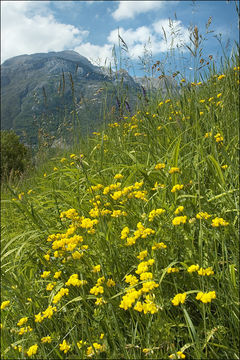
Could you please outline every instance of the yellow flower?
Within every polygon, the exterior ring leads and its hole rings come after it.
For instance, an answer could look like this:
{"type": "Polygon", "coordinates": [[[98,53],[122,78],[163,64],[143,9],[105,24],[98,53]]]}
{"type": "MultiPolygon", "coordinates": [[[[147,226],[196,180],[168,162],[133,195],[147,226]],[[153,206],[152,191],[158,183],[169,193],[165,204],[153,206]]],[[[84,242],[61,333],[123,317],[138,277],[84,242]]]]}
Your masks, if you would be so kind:
{"type": "Polygon", "coordinates": [[[47,254],[43,256],[48,262],[50,260],[50,256],[51,255],[47,254]]]}
{"type": "Polygon", "coordinates": [[[102,286],[94,286],[94,287],[90,289],[90,294],[92,294],[96,296],[99,294],[103,294],[104,292],[104,290],[102,286]]]}
{"type": "Polygon", "coordinates": [[[172,174],[177,172],[180,173],[180,169],[177,167],[171,167],[169,171],[169,174],[172,174]]]}
{"type": "Polygon", "coordinates": [[[26,193],[29,195],[34,191],[31,189],[26,193]]]}
{"type": "Polygon", "coordinates": [[[7,301],[3,301],[1,304],[1,310],[5,309],[8,305],[9,307],[10,302],[8,299],[7,301]]]}
{"type": "Polygon", "coordinates": [[[107,284],[106,282],[107,287],[112,287],[116,285],[115,281],[111,279],[108,279],[107,284]]]}
{"type": "Polygon", "coordinates": [[[81,341],[77,342],[77,345],[80,350],[84,345],[88,344],[87,343],[85,340],[83,343],[83,340],[79,340],[81,341]]]}
{"type": "Polygon", "coordinates": [[[137,257],[138,259],[143,260],[148,254],[147,250],[143,250],[145,251],[140,252],[138,256],[137,257]]]}
{"type": "Polygon", "coordinates": [[[225,221],[223,218],[219,218],[217,217],[213,219],[212,220],[212,224],[210,224],[214,227],[225,226],[229,225],[229,222],[225,221]]]}
{"type": "Polygon", "coordinates": [[[58,292],[53,298],[53,302],[52,300],[53,304],[54,304],[58,303],[64,295],[68,295],[69,293],[69,289],[65,288],[61,288],[58,292]]]}
{"type": "Polygon", "coordinates": [[[205,99],[203,99],[199,100],[200,103],[204,103],[205,101],[205,99]]]}
{"type": "Polygon", "coordinates": [[[49,336],[45,336],[47,337],[42,337],[41,340],[42,343],[51,343],[52,342],[52,338],[49,336]]]}
{"type": "Polygon", "coordinates": [[[205,113],[202,111],[200,111],[199,114],[201,116],[205,113]]]}
{"type": "Polygon", "coordinates": [[[18,326],[22,326],[24,324],[28,321],[28,317],[25,317],[21,318],[17,324],[18,326]]]}
{"type": "Polygon", "coordinates": [[[140,274],[140,279],[141,281],[146,280],[152,279],[153,278],[153,274],[150,272],[145,272],[140,274]]]}
{"type": "Polygon", "coordinates": [[[214,274],[214,272],[211,267],[209,267],[205,269],[201,268],[198,270],[198,275],[205,276],[205,275],[209,276],[214,274]]]}
{"type": "Polygon", "coordinates": [[[163,163],[160,163],[156,164],[155,168],[156,170],[163,169],[165,168],[165,164],[163,163]]]}
{"type": "Polygon", "coordinates": [[[171,190],[172,194],[173,193],[179,190],[183,189],[184,185],[177,184],[174,186],[173,187],[171,190]]]}
{"type": "Polygon", "coordinates": [[[222,95],[222,93],[218,93],[220,94],[217,94],[217,98],[221,97],[222,95]]]}
{"type": "Polygon", "coordinates": [[[185,301],[186,297],[186,293],[180,293],[178,294],[173,298],[172,303],[174,306],[178,306],[181,302],[182,305],[185,301]]]}
{"type": "Polygon", "coordinates": [[[189,267],[188,267],[187,271],[190,273],[195,272],[199,270],[199,265],[198,264],[196,265],[192,265],[189,267]]]}
{"type": "Polygon", "coordinates": [[[170,102],[172,100],[168,99],[165,101],[166,104],[170,102]]]}
{"type": "Polygon", "coordinates": [[[47,278],[50,274],[52,272],[48,271],[44,271],[42,275],[40,276],[43,278],[47,278]]]}
{"type": "Polygon", "coordinates": [[[54,287],[56,284],[56,282],[52,282],[54,283],[50,283],[46,286],[46,290],[48,291],[51,291],[54,287]]]}
{"type": "Polygon", "coordinates": [[[137,284],[138,282],[138,280],[136,276],[129,274],[131,275],[127,275],[125,278],[125,282],[130,284],[130,286],[133,286],[137,284]]]}
{"type": "Polygon", "coordinates": [[[216,298],[216,295],[215,291],[213,291],[206,293],[200,292],[197,294],[196,299],[202,301],[203,303],[207,303],[213,301],[211,300],[216,298]]]}
{"type": "Polygon", "coordinates": [[[60,350],[64,352],[66,354],[70,349],[70,345],[68,345],[66,340],[64,339],[62,343],[60,344],[59,345],[60,350]]]}
{"type": "Polygon", "coordinates": [[[28,349],[27,354],[30,358],[31,356],[36,354],[37,352],[38,346],[39,345],[35,344],[33,345],[28,349]]]}
{"type": "Polygon", "coordinates": [[[104,301],[103,302],[103,298],[97,298],[96,302],[95,300],[95,305],[100,306],[98,305],[103,305],[104,301]]]}
{"type": "Polygon", "coordinates": [[[122,240],[126,239],[130,231],[128,227],[124,227],[122,231],[121,232],[121,239],[124,239],[122,240]]]}
{"type": "Polygon", "coordinates": [[[100,272],[101,268],[101,265],[98,265],[94,266],[92,271],[95,273],[98,272],[100,272]]]}
{"type": "Polygon", "coordinates": [[[211,97],[207,100],[210,102],[215,98],[213,97],[211,97]]]}
{"type": "Polygon", "coordinates": [[[162,242],[158,243],[156,243],[152,246],[152,250],[160,249],[164,249],[167,248],[167,245],[166,245],[162,242]]]}
{"type": "Polygon", "coordinates": [[[226,165],[222,165],[221,168],[223,169],[227,169],[228,167],[228,165],[224,164],[226,165]]]}
{"type": "Polygon", "coordinates": [[[175,217],[172,221],[172,224],[175,226],[182,224],[185,224],[187,219],[187,216],[177,216],[179,217],[175,217]]]}
{"type": "Polygon", "coordinates": [[[199,212],[196,216],[197,219],[206,219],[206,220],[212,216],[206,212],[199,212]]]}
{"type": "Polygon", "coordinates": [[[178,206],[174,213],[176,215],[177,215],[184,210],[184,207],[183,206],[179,206],[179,208],[178,206]]]}
{"type": "Polygon", "coordinates": [[[223,74],[219,76],[218,75],[218,80],[220,80],[226,77],[227,76],[223,74]]]}
{"type": "Polygon", "coordinates": [[[186,82],[186,80],[184,78],[180,80],[182,83],[186,82]]]}
{"type": "Polygon", "coordinates": [[[163,105],[165,103],[161,102],[158,104],[159,107],[163,105]]]}
{"type": "Polygon", "coordinates": [[[114,177],[114,179],[118,180],[116,179],[122,179],[123,177],[123,175],[119,173],[120,174],[116,174],[114,177]]]}
{"type": "Polygon", "coordinates": [[[41,323],[42,322],[44,318],[41,313],[40,311],[36,316],[35,314],[35,322],[37,322],[41,323]]]}
{"type": "Polygon", "coordinates": [[[56,167],[54,167],[53,170],[56,171],[59,169],[56,167]]]}
{"type": "Polygon", "coordinates": [[[160,208],[159,209],[153,210],[149,213],[149,220],[150,222],[154,220],[154,216],[155,217],[164,213],[165,213],[165,210],[160,208]]]}
{"type": "Polygon", "coordinates": [[[179,272],[179,268],[174,267],[170,267],[169,269],[168,267],[167,273],[168,273],[171,274],[169,273],[179,272]]]}
{"type": "Polygon", "coordinates": [[[62,271],[58,271],[57,273],[56,271],[53,277],[56,279],[58,279],[61,275],[62,271]]]}
{"type": "Polygon", "coordinates": [[[75,158],[76,154],[71,154],[70,156],[71,160],[73,158],[75,158]]]}
{"type": "MultiPolygon", "coordinates": [[[[45,318],[49,318],[49,319],[53,316],[54,310],[56,313],[57,309],[56,307],[52,307],[51,305],[44,311],[43,312],[43,316],[41,317],[45,318]]],[[[41,314],[40,312],[37,316],[40,314],[41,316],[41,314]]],[[[37,322],[36,320],[35,318],[35,322],[37,322]]],[[[66,290],[68,290],[67,288],[66,290]]],[[[40,320],[39,322],[41,322],[40,320]]],[[[36,315],[35,316],[36,318],[36,315]]],[[[40,316],[39,317],[40,319],[40,316]]]]}
{"type": "Polygon", "coordinates": [[[104,333],[101,333],[100,335],[100,339],[103,339],[104,337],[104,333]]]}
{"type": "Polygon", "coordinates": [[[169,358],[172,359],[185,359],[186,357],[184,353],[180,351],[179,350],[176,354],[176,355],[174,354],[169,355],[169,358]],[[176,356],[177,355],[177,357],[176,356]]]}

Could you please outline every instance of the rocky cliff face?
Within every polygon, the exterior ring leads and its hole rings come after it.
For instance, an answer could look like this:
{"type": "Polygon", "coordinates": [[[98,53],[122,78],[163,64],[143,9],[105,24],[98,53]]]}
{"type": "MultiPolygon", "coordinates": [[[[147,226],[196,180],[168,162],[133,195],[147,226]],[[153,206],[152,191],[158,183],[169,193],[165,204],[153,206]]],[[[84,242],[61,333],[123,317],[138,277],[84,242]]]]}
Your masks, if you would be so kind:
{"type": "MultiPolygon", "coordinates": [[[[82,132],[93,131],[104,119],[100,108],[106,105],[112,109],[112,117],[118,110],[119,102],[125,99],[132,109],[137,99],[137,93],[141,91],[141,85],[148,87],[147,79],[140,78],[134,79],[124,70],[111,74],[106,70],[92,64],[88,59],[73,51],[62,51],[19,56],[6,60],[1,66],[1,128],[6,129],[13,129],[21,136],[25,135],[25,142],[35,144],[40,133],[44,130],[56,138],[70,131],[77,122],[82,132]],[[72,116],[72,110],[76,110],[77,119],[72,116]],[[121,99],[119,93],[119,87],[121,87],[121,99]]],[[[154,88],[163,87],[164,83],[154,84],[154,88]]]]}

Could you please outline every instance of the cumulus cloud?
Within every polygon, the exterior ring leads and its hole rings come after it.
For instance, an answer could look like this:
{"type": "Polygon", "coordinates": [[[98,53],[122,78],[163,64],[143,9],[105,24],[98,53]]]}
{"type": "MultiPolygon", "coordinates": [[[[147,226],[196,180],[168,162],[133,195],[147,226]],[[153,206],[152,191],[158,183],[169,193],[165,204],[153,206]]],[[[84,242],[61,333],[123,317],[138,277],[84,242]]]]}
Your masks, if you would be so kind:
{"type": "Polygon", "coordinates": [[[160,51],[163,52],[174,48],[183,46],[185,44],[189,43],[189,38],[190,34],[188,29],[180,22],[182,21],[176,20],[163,19],[153,23],[153,27],[156,35],[160,37],[160,51]]]}
{"type": "Polygon", "coordinates": [[[100,66],[108,65],[111,62],[112,58],[112,48],[113,48],[112,44],[106,44],[102,46],[92,44],[89,42],[85,43],[83,43],[80,45],[74,48],[74,52],[75,51],[82,55],[86,57],[92,62],[100,66]]]}
{"type": "Polygon", "coordinates": [[[163,19],[153,23],[151,27],[143,26],[139,27],[135,29],[130,28],[125,30],[123,27],[118,28],[111,31],[108,37],[108,42],[114,45],[119,45],[118,33],[127,44],[130,57],[136,59],[143,55],[147,44],[147,48],[151,51],[153,55],[183,46],[185,44],[189,43],[189,32],[187,28],[178,20],[169,21],[168,19],[163,19]]]}
{"type": "Polygon", "coordinates": [[[50,13],[48,8],[49,2],[31,1],[12,2],[2,2],[1,21],[1,60],[3,61],[8,58],[23,54],[28,54],[40,52],[59,51],[66,49],[71,49],[80,44],[88,35],[88,31],[81,30],[71,25],[57,22],[52,13],[50,13]]]}
{"type": "Polygon", "coordinates": [[[118,7],[112,14],[113,18],[118,21],[124,19],[132,19],[137,15],[141,13],[144,13],[162,8],[164,7],[167,2],[168,1],[119,1],[119,3],[118,7]]]}

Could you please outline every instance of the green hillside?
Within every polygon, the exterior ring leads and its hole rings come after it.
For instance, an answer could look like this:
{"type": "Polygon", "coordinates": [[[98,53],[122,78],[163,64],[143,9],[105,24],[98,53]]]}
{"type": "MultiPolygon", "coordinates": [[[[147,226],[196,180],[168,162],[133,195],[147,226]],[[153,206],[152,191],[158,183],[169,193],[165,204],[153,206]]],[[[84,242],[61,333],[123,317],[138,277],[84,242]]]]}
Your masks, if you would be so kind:
{"type": "Polygon", "coordinates": [[[183,89],[180,97],[156,98],[140,103],[135,114],[120,121],[114,119],[100,131],[81,141],[75,148],[49,160],[37,170],[35,174],[3,189],[2,200],[1,246],[2,284],[1,326],[3,359],[87,359],[239,359],[239,248],[237,223],[239,206],[238,197],[238,175],[239,64],[237,56],[217,74],[210,70],[207,78],[184,89],[185,79],[177,79],[183,89]]]}

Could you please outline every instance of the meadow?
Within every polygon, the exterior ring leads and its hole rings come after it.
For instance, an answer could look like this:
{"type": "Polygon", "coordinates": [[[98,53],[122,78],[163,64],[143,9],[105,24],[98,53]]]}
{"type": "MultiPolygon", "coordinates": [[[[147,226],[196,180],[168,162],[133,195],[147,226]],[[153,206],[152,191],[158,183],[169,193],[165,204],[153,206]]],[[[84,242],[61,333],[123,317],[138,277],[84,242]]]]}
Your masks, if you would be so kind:
{"type": "Polygon", "coordinates": [[[17,182],[5,185],[2,190],[1,253],[2,282],[1,325],[1,359],[87,359],[239,359],[239,303],[238,184],[239,59],[236,54],[218,72],[210,67],[206,77],[185,87],[185,78],[177,77],[182,90],[180,96],[153,96],[141,102],[136,112],[117,121],[112,115],[112,121],[73,148],[49,159],[36,169],[35,173],[17,182]]]}

